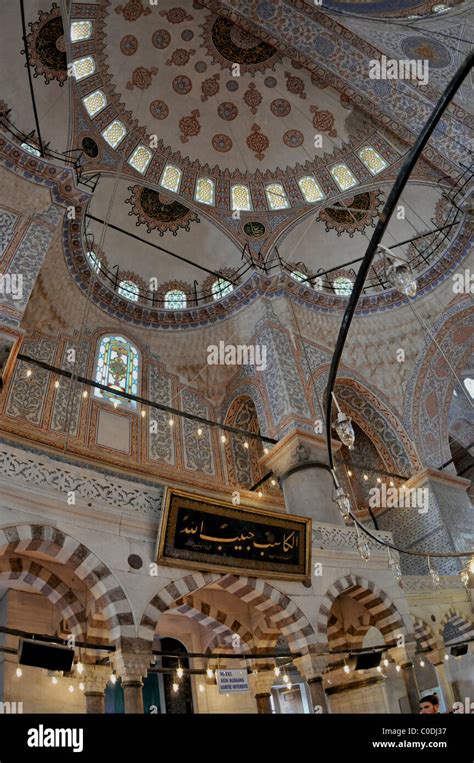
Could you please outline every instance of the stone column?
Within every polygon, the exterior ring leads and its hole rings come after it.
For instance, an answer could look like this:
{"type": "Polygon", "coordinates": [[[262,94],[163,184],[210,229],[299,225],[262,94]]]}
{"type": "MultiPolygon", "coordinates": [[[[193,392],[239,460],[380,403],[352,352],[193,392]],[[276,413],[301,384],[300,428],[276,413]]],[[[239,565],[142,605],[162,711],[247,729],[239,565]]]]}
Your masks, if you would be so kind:
{"type": "Polygon", "coordinates": [[[312,711],[316,714],[325,713],[329,712],[322,674],[327,665],[327,658],[309,654],[295,659],[294,662],[300,675],[304,677],[308,685],[311,695],[312,711]]]}
{"type": "Polygon", "coordinates": [[[105,690],[110,674],[110,668],[98,665],[85,665],[85,673],[83,679],[84,687],[84,693],[86,701],[86,713],[95,714],[103,714],[105,711],[105,690]]]}
{"type": "Polygon", "coordinates": [[[392,656],[401,668],[401,673],[405,686],[407,696],[409,703],[410,709],[412,713],[419,713],[419,701],[420,695],[417,683],[416,676],[412,659],[416,649],[416,644],[407,644],[406,647],[399,647],[389,650],[392,656]]]}
{"type": "Polygon", "coordinates": [[[273,685],[275,677],[273,671],[267,670],[260,670],[255,674],[254,693],[257,705],[258,714],[271,714],[272,711],[270,699],[271,695],[271,689],[273,685]]]}
{"type": "Polygon", "coordinates": [[[441,689],[444,700],[448,711],[451,710],[455,700],[452,686],[446,672],[446,663],[444,659],[446,652],[442,647],[432,651],[428,654],[428,658],[435,670],[437,681],[441,689]]]}
{"type": "Polygon", "coordinates": [[[117,651],[114,655],[113,660],[115,665],[116,671],[120,677],[124,693],[124,698],[125,712],[132,714],[143,714],[144,710],[142,692],[143,682],[143,678],[146,674],[152,660],[152,655],[145,653],[125,653],[121,651],[117,651]]]}
{"type": "MultiPolygon", "coordinates": [[[[472,508],[467,491],[470,485],[470,481],[455,475],[430,469],[424,469],[403,484],[406,489],[403,499],[403,505],[398,506],[395,511],[391,509],[380,514],[378,518],[379,529],[392,531],[395,544],[407,547],[422,545],[428,534],[437,538],[437,547],[446,550],[462,551],[473,547],[474,541],[474,533],[472,529],[472,508]]],[[[460,562],[453,558],[438,559],[434,558],[431,563],[440,575],[457,575],[460,570],[460,562]]],[[[418,575],[428,575],[427,561],[423,558],[411,558],[409,573],[406,567],[406,560],[402,554],[401,563],[403,574],[418,575]]]]}
{"type": "MultiPolygon", "coordinates": [[[[279,477],[284,495],[287,512],[298,515],[312,518],[314,522],[345,525],[334,497],[333,481],[328,465],[328,458],[326,442],[322,436],[310,434],[299,430],[295,430],[282,439],[261,461],[264,470],[270,470],[279,477]]],[[[334,451],[341,447],[341,443],[334,441],[333,445],[334,451]]]]}

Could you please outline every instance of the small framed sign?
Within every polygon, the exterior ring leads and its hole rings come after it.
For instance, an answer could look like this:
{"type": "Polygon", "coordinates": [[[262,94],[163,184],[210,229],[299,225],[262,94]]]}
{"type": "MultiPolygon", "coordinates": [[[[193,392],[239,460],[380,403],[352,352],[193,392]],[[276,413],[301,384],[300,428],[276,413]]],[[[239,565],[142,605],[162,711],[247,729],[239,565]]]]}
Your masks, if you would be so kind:
{"type": "Polygon", "coordinates": [[[166,493],[164,513],[158,548],[158,563],[168,565],[223,572],[227,571],[245,575],[297,580],[310,580],[311,532],[311,519],[260,510],[218,501],[168,488],[166,493]]]}
{"type": "Polygon", "coordinates": [[[249,691],[248,676],[247,670],[238,669],[234,670],[229,670],[224,669],[216,671],[217,682],[219,693],[225,694],[243,692],[249,691]]]}

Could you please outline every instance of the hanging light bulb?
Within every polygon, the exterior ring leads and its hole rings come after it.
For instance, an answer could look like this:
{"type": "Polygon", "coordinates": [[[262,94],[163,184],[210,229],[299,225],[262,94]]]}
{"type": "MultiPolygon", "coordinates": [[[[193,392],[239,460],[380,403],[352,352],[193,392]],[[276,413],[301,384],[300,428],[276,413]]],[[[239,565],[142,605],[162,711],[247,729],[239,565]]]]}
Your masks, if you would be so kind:
{"type": "Polygon", "coordinates": [[[58,684],[58,680],[56,676],[53,676],[52,679],[52,685],[56,685],[58,684]]]}
{"type": "Polygon", "coordinates": [[[82,662],[80,660],[76,665],[76,671],[81,675],[84,671],[84,666],[82,662]]]}
{"type": "Polygon", "coordinates": [[[384,666],[387,667],[388,667],[389,663],[389,661],[386,657],[383,661],[384,666]]]}
{"type": "Polygon", "coordinates": [[[287,689],[290,690],[291,690],[292,686],[292,684],[290,680],[287,684],[287,689]]]}
{"type": "Polygon", "coordinates": [[[338,505],[339,509],[344,521],[348,521],[350,519],[350,515],[351,503],[349,498],[342,487],[336,488],[336,501],[338,505]]]}
{"type": "Polygon", "coordinates": [[[200,693],[204,693],[205,691],[205,686],[203,684],[199,684],[199,689],[200,693]]]}
{"type": "Polygon", "coordinates": [[[287,673],[285,673],[283,677],[283,682],[286,684],[288,684],[290,679],[287,673]]]}
{"type": "Polygon", "coordinates": [[[245,441],[244,444],[244,448],[248,449],[249,448],[249,444],[248,441],[245,441]]]}
{"type": "Polygon", "coordinates": [[[424,667],[425,665],[425,661],[424,663],[423,659],[420,659],[420,667],[424,667]]]}
{"type": "Polygon", "coordinates": [[[449,659],[449,655],[447,654],[445,654],[444,659],[446,661],[450,660],[449,659]]]}
{"type": "Polygon", "coordinates": [[[354,449],[355,434],[352,425],[352,419],[343,412],[342,412],[334,392],[332,392],[332,396],[338,411],[337,420],[332,426],[336,431],[342,443],[350,450],[354,449]]]}
{"type": "Polygon", "coordinates": [[[184,671],[181,665],[179,665],[176,672],[178,679],[182,679],[183,675],[184,675],[184,671]]]}
{"type": "Polygon", "coordinates": [[[203,432],[202,428],[199,427],[197,430],[197,434],[200,438],[202,436],[203,432]]]}
{"type": "Polygon", "coordinates": [[[16,675],[19,679],[22,675],[22,669],[19,667],[17,667],[16,671],[16,675]]]}
{"type": "Polygon", "coordinates": [[[401,666],[397,664],[396,667],[396,671],[399,672],[400,672],[401,668],[401,666]]]}
{"type": "Polygon", "coordinates": [[[59,380],[57,380],[54,382],[54,386],[57,390],[58,389],[60,385],[59,380]]]}
{"type": "Polygon", "coordinates": [[[357,549],[362,559],[367,562],[370,557],[370,549],[368,541],[361,534],[358,526],[356,523],[357,545],[357,549]]]}
{"type": "Polygon", "coordinates": [[[460,578],[464,586],[468,587],[469,581],[470,580],[469,573],[466,569],[463,569],[460,573],[460,578]]]}
{"type": "Polygon", "coordinates": [[[429,572],[433,583],[433,587],[437,588],[440,582],[440,577],[437,571],[431,564],[430,557],[427,558],[429,572]]]}
{"type": "Polygon", "coordinates": [[[382,668],[379,664],[379,666],[377,666],[377,670],[380,674],[382,672],[382,668]]]}
{"type": "Polygon", "coordinates": [[[276,664],[274,668],[274,673],[277,678],[280,674],[280,669],[276,664]]]}
{"type": "Polygon", "coordinates": [[[226,443],[227,439],[225,435],[221,435],[221,441],[222,443],[226,443]]]}
{"type": "Polygon", "coordinates": [[[32,371],[31,369],[27,369],[26,373],[26,377],[29,378],[32,376],[32,371]]]}
{"type": "Polygon", "coordinates": [[[113,685],[115,685],[117,681],[117,677],[112,673],[110,676],[110,680],[113,685]]]}
{"type": "Polygon", "coordinates": [[[273,487],[277,485],[275,484],[277,484],[275,479],[272,479],[271,482],[271,484],[273,487]]]}
{"type": "Polygon", "coordinates": [[[168,423],[170,427],[174,426],[174,421],[171,417],[168,422],[168,423]]]}
{"type": "Polygon", "coordinates": [[[264,449],[264,454],[267,455],[268,455],[269,451],[269,450],[266,446],[264,449]]]}
{"type": "Polygon", "coordinates": [[[207,677],[211,679],[213,678],[214,674],[213,670],[209,667],[208,666],[206,673],[207,673],[207,677]]]}
{"type": "Polygon", "coordinates": [[[348,470],[347,473],[349,477],[352,477],[353,476],[353,472],[350,470],[348,470]]]}
{"type": "Polygon", "coordinates": [[[390,548],[387,548],[388,554],[388,560],[389,566],[395,578],[399,583],[402,578],[402,574],[401,567],[397,559],[393,557],[390,548]]]}
{"type": "Polygon", "coordinates": [[[263,497],[263,495],[262,491],[259,491],[258,493],[258,497],[261,498],[263,497]]]}
{"type": "Polygon", "coordinates": [[[172,686],[174,692],[177,693],[179,690],[179,684],[176,682],[174,682],[172,686]]]}
{"type": "Polygon", "coordinates": [[[82,681],[81,683],[80,681],[79,686],[80,691],[84,691],[85,687],[85,685],[82,681]]]}
{"type": "Polygon", "coordinates": [[[146,411],[144,409],[141,411],[141,415],[143,419],[146,415],[146,411]]]}
{"type": "Polygon", "coordinates": [[[85,400],[88,396],[88,391],[86,390],[84,390],[82,394],[82,396],[85,400]]]}
{"type": "Polygon", "coordinates": [[[350,673],[350,669],[349,665],[345,664],[343,670],[346,674],[348,674],[350,673]]]}
{"type": "Polygon", "coordinates": [[[391,285],[401,293],[410,297],[414,297],[417,292],[417,283],[410,265],[407,261],[394,255],[391,250],[384,246],[379,244],[378,248],[384,253],[384,264],[385,276],[391,285]]]}
{"type": "Polygon", "coordinates": [[[71,685],[68,687],[68,691],[71,693],[75,692],[74,691],[74,687],[75,686],[71,685]]]}

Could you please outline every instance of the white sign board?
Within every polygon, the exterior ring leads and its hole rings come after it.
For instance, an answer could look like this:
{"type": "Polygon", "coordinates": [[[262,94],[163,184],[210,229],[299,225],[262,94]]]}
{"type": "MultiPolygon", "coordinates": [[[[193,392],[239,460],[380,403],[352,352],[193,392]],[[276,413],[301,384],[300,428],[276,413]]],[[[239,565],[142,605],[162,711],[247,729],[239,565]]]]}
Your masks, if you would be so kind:
{"type": "Polygon", "coordinates": [[[217,681],[219,692],[229,694],[227,693],[249,691],[248,675],[246,670],[217,670],[217,681]]]}

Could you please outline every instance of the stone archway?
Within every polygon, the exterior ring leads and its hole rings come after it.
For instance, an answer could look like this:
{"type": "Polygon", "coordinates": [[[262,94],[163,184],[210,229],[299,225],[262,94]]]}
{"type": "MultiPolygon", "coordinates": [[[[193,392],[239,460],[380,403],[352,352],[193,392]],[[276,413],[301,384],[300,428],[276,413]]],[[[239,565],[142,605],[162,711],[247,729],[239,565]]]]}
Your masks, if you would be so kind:
{"type": "Polygon", "coordinates": [[[437,644],[436,639],[432,630],[423,620],[416,618],[414,621],[414,634],[417,644],[422,651],[426,650],[433,651],[437,649],[437,644]]]}
{"type": "Polygon", "coordinates": [[[22,557],[9,557],[0,560],[0,580],[15,582],[20,582],[29,586],[43,595],[60,611],[64,619],[68,621],[73,635],[77,640],[85,640],[87,632],[87,620],[85,610],[81,602],[70,588],[55,574],[35,560],[22,557]]]}
{"type": "Polygon", "coordinates": [[[408,628],[403,618],[387,594],[370,581],[353,575],[349,575],[334,582],[328,590],[320,606],[317,621],[318,634],[328,634],[332,605],[341,594],[350,596],[363,605],[369,614],[371,620],[370,625],[377,627],[380,631],[387,645],[396,646],[398,636],[408,634],[408,628]]]}
{"type": "Polygon", "coordinates": [[[440,622],[439,633],[444,642],[467,640],[474,637],[474,625],[466,619],[467,618],[451,607],[440,622]]]}
{"type": "Polygon", "coordinates": [[[30,553],[41,553],[56,563],[61,564],[74,571],[75,575],[86,584],[97,604],[98,610],[104,613],[107,622],[109,641],[118,644],[123,639],[130,639],[136,636],[134,617],[127,597],[121,586],[104,562],[82,543],[56,527],[38,524],[25,524],[0,528],[0,557],[9,554],[20,553],[26,555],[30,553]]]}

